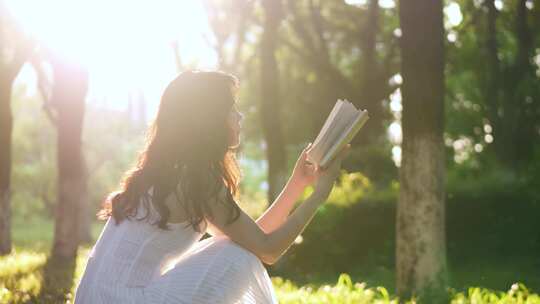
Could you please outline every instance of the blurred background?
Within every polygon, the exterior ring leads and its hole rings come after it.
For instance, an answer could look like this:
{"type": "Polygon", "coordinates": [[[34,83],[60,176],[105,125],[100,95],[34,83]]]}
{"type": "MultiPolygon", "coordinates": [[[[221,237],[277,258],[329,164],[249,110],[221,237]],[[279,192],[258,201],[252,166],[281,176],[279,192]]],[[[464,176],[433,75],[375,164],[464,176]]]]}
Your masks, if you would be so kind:
{"type": "MultiPolygon", "coordinates": [[[[382,286],[396,294],[396,213],[399,197],[403,139],[402,118],[407,106],[401,88],[415,73],[403,74],[403,21],[399,6],[414,8],[423,2],[384,0],[183,1],[163,0],[153,1],[0,0],[0,193],[0,303],[58,303],[70,300],[89,248],[94,244],[104,223],[94,216],[106,195],[117,188],[123,173],[134,164],[147,126],[155,114],[163,88],[177,73],[189,69],[220,69],[240,77],[239,109],[245,114],[239,157],[242,171],[241,206],[253,217],[259,216],[281,190],[301,150],[316,136],[338,97],[370,111],[370,120],[353,141],[351,154],[344,162],[344,171],[327,203],[320,208],[316,217],[278,264],[268,267],[283,304],[294,291],[299,299],[346,278],[367,284],[348,286],[353,290],[365,292],[369,287],[382,286]]],[[[444,247],[448,268],[447,286],[458,292],[477,286],[491,290],[540,290],[540,6],[537,0],[447,0],[440,3],[441,31],[438,36],[444,48],[426,50],[445,57],[439,71],[445,87],[440,91],[444,174],[432,176],[445,186],[441,203],[445,210],[444,247]]],[[[424,108],[411,106],[408,115],[422,120],[424,108]]],[[[433,39],[413,30],[408,37],[421,42],[433,39]]],[[[422,46],[418,48],[419,61],[430,60],[422,46]]],[[[423,81],[418,81],[409,93],[424,89],[423,81]]],[[[423,23],[422,10],[418,10],[417,22],[423,23]]]]}

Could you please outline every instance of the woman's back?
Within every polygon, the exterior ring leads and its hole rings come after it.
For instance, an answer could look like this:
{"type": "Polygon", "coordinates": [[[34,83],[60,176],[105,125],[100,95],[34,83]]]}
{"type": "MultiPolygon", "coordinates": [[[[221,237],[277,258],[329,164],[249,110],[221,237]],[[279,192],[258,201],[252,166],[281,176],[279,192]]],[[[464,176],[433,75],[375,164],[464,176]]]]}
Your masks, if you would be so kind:
{"type": "Polygon", "coordinates": [[[86,268],[76,293],[77,303],[91,303],[85,299],[96,299],[98,292],[102,298],[106,294],[109,298],[101,300],[108,303],[120,302],[131,297],[138,292],[132,292],[147,286],[167,270],[168,266],[176,260],[201,238],[204,232],[198,232],[186,223],[169,223],[170,231],[161,229],[151,223],[159,219],[159,215],[149,201],[149,209],[145,208],[143,204],[138,205],[136,218],[141,218],[149,212],[148,218],[141,221],[126,219],[116,226],[112,216],[108,219],[96,243],[89,254],[86,268]]]}
{"type": "MultiPolygon", "coordinates": [[[[150,203],[148,219],[141,221],[126,219],[116,226],[112,217],[108,219],[88,258],[85,270],[75,293],[74,304],[129,303],[161,304],[178,303],[250,303],[277,303],[270,278],[261,262],[255,255],[239,246],[225,237],[214,237],[199,241],[206,229],[197,232],[188,222],[176,223],[169,223],[170,232],[150,224],[159,218],[159,214],[150,203]]],[[[146,215],[146,208],[140,203],[135,218],[141,218],[146,215]]]]}

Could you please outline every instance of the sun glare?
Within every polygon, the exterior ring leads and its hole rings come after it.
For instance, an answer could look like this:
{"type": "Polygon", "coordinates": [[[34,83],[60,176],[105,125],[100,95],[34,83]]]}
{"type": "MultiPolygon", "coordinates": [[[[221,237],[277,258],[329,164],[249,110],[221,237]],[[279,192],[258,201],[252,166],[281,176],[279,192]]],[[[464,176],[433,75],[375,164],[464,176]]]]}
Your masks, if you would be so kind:
{"type": "Polygon", "coordinates": [[[458,25],[462,22],[463,18],[459,4],[455,2],[451,2],[451,3],[447,5],[444,9],[444,12],[446,16],[447,20],[447,27],[454,27],[458,25]]]}
{"type": "Polygon", "coordinates": [[[216,55],[206,40],[211,34],[204,8],[200,1],[178,1],[170,0],[148,1],[114,1],[96,0],[92,1],[74,0],[7,0],[8,7],[25,32],[47,47],[56,52],[80,62],[88,68],[90,73],[90,95],[98,98],[116,99],[122,96],[125,101],[130,91],[143,91],[148,99],[156,99],[169,79],[176,73],[175,59],[171,43],[177,42],[182,63],[190,63],[202,68],[211,68],[216,66],[216,55]]]}

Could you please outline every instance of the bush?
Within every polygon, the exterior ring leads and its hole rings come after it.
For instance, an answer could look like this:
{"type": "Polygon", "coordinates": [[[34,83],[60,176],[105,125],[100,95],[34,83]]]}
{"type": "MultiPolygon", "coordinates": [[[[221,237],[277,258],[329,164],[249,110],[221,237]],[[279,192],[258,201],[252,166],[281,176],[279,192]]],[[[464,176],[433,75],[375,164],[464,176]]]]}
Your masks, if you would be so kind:
{"type": "MultiPolygon", "coordinates": [[[[317,215],[303,233],[301,243],[292,246],[282,261],[270,269],[271,273],[292,278],[300,282],[325,281],[335,273],[348,273],[360,275],[364,281],[366,273],[381,277],[388,281],[375,283],[390,286],[393,282],[393,272],[395,260],[395,222],[398,187],[394,185],[384,191],[375,191],[369,182],[356,175],[351,175],[342,180],[333,192],[328,202],[320,208],[317,215]],[[347,186],[351,189],[343,191],[347,186]]],[[[446,200],[446,218],[448,259],[451,269],[482,265],[492,274],[500,274],[501,280],[490,278],[485,280],[491,287],[504,288],[510,279],[515,279],[516,271],[512,274],[509,269],[536,269],[540,262],[536,254],[540,249],[540,223],[536,219],[540,211],[540,206],[533,191],[524,191],[527,187],[513,181],[498,178],[494,173],[485,180],[449,187],[446,200]]],[[[540,289],[540,281],[532,276],[532,270],[528,270],[532,278],[527,284],[540,289]]],[[[468,285],[476,281],[468,282],[472,278],[466,277],[468,285]]],[[[481,276],[477,274],[476,280],[481,276]]]]}

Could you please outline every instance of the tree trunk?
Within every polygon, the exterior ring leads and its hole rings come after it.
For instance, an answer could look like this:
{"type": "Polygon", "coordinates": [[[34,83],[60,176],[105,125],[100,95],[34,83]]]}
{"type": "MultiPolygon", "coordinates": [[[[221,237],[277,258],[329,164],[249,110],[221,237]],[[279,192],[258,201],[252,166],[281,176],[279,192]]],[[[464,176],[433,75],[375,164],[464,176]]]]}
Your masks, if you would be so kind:
{"type": "MultiPolygon", "coordinates": [[[[14,81],[30,52],[31,48],[23,42],[19,42],[13,49],[14,53],[13,59],[9,62],[4,62],[5,58],[0,57],[0,255],[6,255],[10,253],[12,248],[11,231],[11,160],[12,138],[13,120],[11,108],[11,102],[12,86],[14,81]]],[[[9,46],[3,44],[5,38],[2,32],[4,24],[0,24],[0,53],[9,46]]],[[[4,17],[1,10],[4,7],[0,1],[0,18],[4,17]]]]}
{"type": "Polygon", "coordinates": [[[397,209],[396,242],[397,291],[399,295],[406,298],[414,293],[428,303],[441,302],[433,299],[446,296],[445,290],[447,266],[446,261],[444,196],[445,174],[445,163],[443,139],[444,87],[444,40],[442,0],[405,0],[400,2],[400,20],[402,32],[402,62],[403,126],[402,163],[400,170],[400,191],[397,209]]]}
{"type": "Polygon", "coordinates": [[[535,54],[533,36],[528,22],[529,18],[529,10],[526,4],[527,0],[520,0],[516,2],[515,25],[515,34],[517,42],[517,51],[514,62],[509,74],[512,86],[507,89],[508,97],[504,99],[508,103],[504,112],[510,113],[503,118],[509,125],[508,129],[512,133],[507,135],[512,144],[505,147],[511,151],[509,156],[511,168],[517,171],[528,168],[529,161],[533,159],[534,153],[534,145],[530,144],[535,137],[538,138],[538,134],[535,125],[537,119],[535,114],[538,102],[527,103],[527,98],[531,98],[524,86],[534,87],[538,85],[536,74],[536,68],[533,64],[532,58],[535,54]]]}
{"type": "Polygon", "coordinates": [[[532,138],[536,137],[535,118],[528,113],[534,113],[536,109],[533,104],[526,103],[528,93],[525,87],[534,85],[535,77],[535,67],[531,64],[534,49],[531,31],[528,22],[528,11],[525,0],[516,1],[515,20],[515,35],[517,47],[515,58],[511,64],[501,64],[499,57],[499,48],[497,38],[497,11],[494,0],[489,0],[484,3],[487,10],[486,48],[487,52],[486,69],[485,102],[488,107],[488,117],[493,130],[494,141],[492,145],[496,158],[511,172],[516,172],[532,158],[534,145],[530,144],[532,138]]]}
{"type": "Polygon", "coordinates": [[[264,30],[261,43],[261,87],[262,91],[260,112],[263,132],[266,142],[266,153],[268,161],[268,179],[269,187],[268,196],[269,204],[275,199],[287,181],[287,167],[280,116],[280,107],[279,78],[277,64],[275,56],[277,35],[277,31],[282,18],[282,5],[280,1],[274,0],[264,0],[263,5],[265,14],[264,25],[264,30]]]}
{"type": "Polygon", "coordinates": [[[72,258],[76,256],[81,234],[81,229],[90,227],[81,227],[81,216],[88,216],[86,206],[81,208],[82,204],[86,204],[88,200],[86,199],[87,193],[86,185],[87,175],[82,152],[81,141],[84,111],[88,80],[86,71],[76,64],[60,58],[52,58],[51,63],[53,68],[54,80],[51,97],[51,101],[57,113],[58,147],[57,155],[58,167],[58,199],[57,203],[54,242],[52,252],[53,256],[68,258],[72,258]]]}
{"type": "Polygon", "coordinates": [[[11,107],[11,90],[12,82],[4,75],[0,75],[0,255],[6,255],[10,253],[12,249],[11,238],[11,218],[10,195],[11,158],[12,129],[13,125],[13,121],[11,107]]]}
{"type": "Polygon", "coordinates": [[[484,4],[487,9],[487,22],[486,45],[486,50],[487,54],[486,59],[486,74],[485,95],[489,121],[493,129],[493,133],[497,138],[493,145],[496,154],[503,159],[502,155],[504,155],[507,147],[504,143],[504,127],[498,113],[503,107],[500,96],[501,90],[500,84],[501,76],[501,65],[498,56],[497,28],[496,24],[498,12],[495,6],[494,0],[487,0],[484,4]]]}

